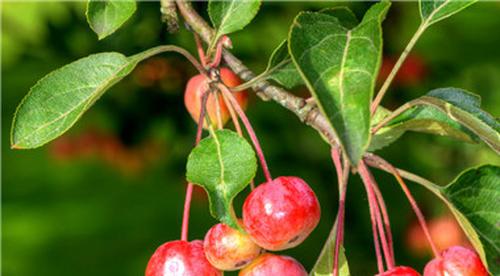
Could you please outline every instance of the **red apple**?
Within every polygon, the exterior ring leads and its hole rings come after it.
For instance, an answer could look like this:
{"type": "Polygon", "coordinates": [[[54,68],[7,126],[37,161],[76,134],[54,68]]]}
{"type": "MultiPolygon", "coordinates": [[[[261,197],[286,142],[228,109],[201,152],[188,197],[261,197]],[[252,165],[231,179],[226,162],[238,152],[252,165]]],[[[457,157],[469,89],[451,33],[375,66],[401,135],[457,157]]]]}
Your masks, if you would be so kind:
{"type": "Polygon", "coordinates": [[[387,271],[380,274],[377,274],[377,276],[420,276],[420,274],[412,268],[404,266],[397,266],[399,267],[395,267],[387,271]]]}
{"type": "Polygon", "coordinates": [[[467,248],[459,246],[452,246],[441,253],[441,258],[436,258],[430,261],[426,266],[424,270],[424,276],[487,276],[488,273],[480,258],[476,252],[467,248]]]}
{"type": "Polygon", "coordinates": [[[297,177],[285,176],[277,178],[270,182],[261,184],[249,194],[244,203],[243,210],[243,219],[244,227],[256,244],[268,250],[281,250],[294,247],[301,243],[309,235],[319,222],[320,216],[320,206],[315,194],[305,181],[297,177]]]}
{"type": "MultiPolygon", "coordinates": [[[[209,79],[202,75],[198,74],[190,79],[186,87],[184,98],[184,102],[187,109],[190,114],[195,121],[198,122],[200,113],[203,93],[208,89],[209,79]]],[[[229,87],[234,87],[240,85],[242,82],[237,75],[233,73],[230,69],[224,67],[220,69],[220,76],[223,83],[229,87]]],[[[206,110],[212,123],[216,125],[217,119],[216,99],[214,94],[210,94],[207,99],[206,110]]],[[[220,108],[221,119],[224,125],[229,119],[230,113],[221,95],[219,94],[218,100],[220,108]]],[[[245,109],[248,101],[248,95],[247,91],[240,91],[233,94],[237,101],[243,109],[245,109]]]]}
{"type": "Polygon", "coordinates": [[[207,233],[204,240],[204,248],[205,254],[209,262],[215,267],[221,270],[236,270],[245,266],[261,254],[261,248],[254,243],[250,238],[248,234],[241,232],[222,223],[220,223],[213,226],[207,233]]]}
{"type": "Polygon", "coordinates": [[[223,275],[222,272],[213,267],[206,258],[203,248],[203,243],[201,240],[197,240],[190,242],[177,240],[165,243],[158,248],[152,256],[146,268],[145,276],[189,276],[193,275],[216,276],[223,275]]]}
{"type": "Polygon", "coordinates": [[[308,275],[303,266],[299,262],[292,258],[287,256],[280,256],[267,253],[262,255],[256,259],[249,265],[245,268],[239,272],[239,276],[304,276],[308,275]]]}

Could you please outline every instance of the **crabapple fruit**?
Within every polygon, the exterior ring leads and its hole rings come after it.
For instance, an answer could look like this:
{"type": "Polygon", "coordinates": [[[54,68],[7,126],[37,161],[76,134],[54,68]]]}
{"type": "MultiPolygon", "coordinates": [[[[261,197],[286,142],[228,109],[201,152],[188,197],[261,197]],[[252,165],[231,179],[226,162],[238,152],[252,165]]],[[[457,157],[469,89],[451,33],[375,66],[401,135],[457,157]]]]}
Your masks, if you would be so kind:
{"type": "Polygon", "coordinates": [[[303,266],[299,262],[292,258],[287,256],[281,256],[267,253],[260,256],[256,259],[250,264],[239,272],[238,276],[268,276],[272,275],[301,276],[306,276],[308,275],[303,266]]]}
{"type": "Polygon", "coordinates": [[[223,223],[219,223],[210,228],[205,237],[204,242],[204,248],[205,254],[209,262],[215,267],[221,270],[236,270],[245,266],[258,256],[261,252],[261,248],[252,241],[248,235],[230,227],[223,223]]]}
{"type": "Polygon", "coordinates": [[[203,242],[200,240],[195,240],[191,242],[177,240],[165,243],[158,248],[152,256],[148,263],[145,274],[145,276],[188,276],[195,275],[218,276],[223,275],[221,271],[218,270],[209,263],[205,256],[203,248],[203,242]]]}
{"type": "Polygon", "coordinates": [[[246,199],[243,206],[243,222],[245,229],[256,244],[265,249],[270,250],[281,250],[294,247],[301,243],[309,235],[319,222],[320,216],[320,206],[315,194],[306,182],[300,178],[289,176],[282,176],[271,181],[260,185],[251,192],[246,199]]]}
{"type": "Polygon", "coordinates": [[[472,276],[487,276],[488,273],[480,258],[476,252],[470,249],[460,246],[453,246],[441,252],[441,256],[430,261],[425,267],[424,272],[424,276],[444,276],[448,275],[472,276]]]}
{"type": "Polygon", "coordinates": [[[420,274],[412,268],[404,266],[399,266],[391,269],[380,274],[377,274],[377,276],[420,276],[420,274]]]}
{"type": "MultiPolygon", "coordinates": [[[[185,89],[184,100],[185,106],[192,117],[197,123],[199,120],[203,93],[209,89],[210,79],[201,74],[198,74],[190,79],[185,89]]],[[[230,119],[230,114],[228,109],[221,94],[219,94],[216,102],[215,94],[209,94],[206,105],[206,111],[211,121],[214,125],[217,121],[217,101],[219,104],[222,123],[224,124],[230,119]]],[[[222,81],[227,87],[234,87],[239,85],[242,83],[238,76],[229,69],[224,67],[220,68],[220,77],[222,81]]],[[[247,91],[240,91],[233,94],[236,100],[243,109],[245,109],[248,101],[248,95],[247,91]]]]}

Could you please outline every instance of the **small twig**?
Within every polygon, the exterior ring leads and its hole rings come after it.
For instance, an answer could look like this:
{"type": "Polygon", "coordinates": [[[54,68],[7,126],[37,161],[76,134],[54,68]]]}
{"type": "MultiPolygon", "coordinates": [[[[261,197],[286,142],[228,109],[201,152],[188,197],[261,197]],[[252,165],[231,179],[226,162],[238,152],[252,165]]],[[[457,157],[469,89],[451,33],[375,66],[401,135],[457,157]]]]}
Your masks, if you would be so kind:
{"type": "Polygon", "coordinates": [[[373,117],[377,108],[381,102],[389,87],[394,78],[410,52],[420,37],[427,27],[427,24],[421,24],[417,30],[398,59],[396,63],[380,89],[372,103],[371,108],[371,113],[373,117]]]}
{"type": "Polygon", "coordinates": [[[161,0],[160,2],[161,6],[160,11],[162,15],[162,21],[166,23],[167,25],[167,30],[170,34],[175,33],[179,30],[179,26],[177,12],[176,8],[175,1],[171,0],[161,0]]]}

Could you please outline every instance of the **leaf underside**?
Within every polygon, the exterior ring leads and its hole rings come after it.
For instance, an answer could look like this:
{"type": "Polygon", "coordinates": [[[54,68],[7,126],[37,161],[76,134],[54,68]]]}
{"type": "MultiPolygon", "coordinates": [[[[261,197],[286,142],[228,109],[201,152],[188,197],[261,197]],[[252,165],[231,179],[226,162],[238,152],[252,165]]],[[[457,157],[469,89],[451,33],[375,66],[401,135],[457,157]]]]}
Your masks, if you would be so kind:
{"type": "Polygon", "coordinates": [[[420,12],[422,23],[427,26],[431,25],[452,15],[464,9],[469,6],[478,1],[479,0],[459,0],[461,1],[453,0],[420,0],[419,3],[420,12]]]}
{"type": "Polygon", "coordinates": [[[244,28],[256,15],[260,7],[261,1],[259,0],[244,0],[246,1],[230,0],[224,1],[210,0],[208,4],[208,10],[209,16],[216,30],[216,34],[214,40],[218,40],[223,35],[235,32],[244,28]]]}

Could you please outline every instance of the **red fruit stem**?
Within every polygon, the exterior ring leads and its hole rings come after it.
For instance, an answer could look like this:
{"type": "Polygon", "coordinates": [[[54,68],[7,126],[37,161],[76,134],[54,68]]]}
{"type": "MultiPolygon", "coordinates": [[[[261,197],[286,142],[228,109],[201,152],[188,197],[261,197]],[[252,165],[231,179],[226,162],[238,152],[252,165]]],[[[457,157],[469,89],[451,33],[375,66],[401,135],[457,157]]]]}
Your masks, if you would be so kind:
{"type": "Polygon", "coordinates": [[[209,65],[210,68],[213,68],[218,67],[221,61],[222,57],[222,52],[224,48],[224,41],[229,38],[226,36],[222,36],[217,43],[215,55],[213,60],[209,65]]]}
{"type": "Polygon", "coordinates": [[[349,172],[349,167],[346,161],[342,170],[342,167],[340,155],[341,154],[340,149],[337,147],[331,150],[331,156],[335,166],[337,174],[339,191],[340,196],[339,199],[339,204],[337,216],[337,232],[335,242],[334,257],[333,276],[338,276],[339,270],[339,259],[340,245],[343,243],[344,233],[345,203],[347,187],[349,172]]]}
{"type": "Polygon", "coordinates": [[[207,60],[204,51],[201,41],[201,40],[198,34],[194,33],[193,32],[197,48],[198,55],[202,66],[206,68],[207,64],[207,60]]]}
{"type": "MultiPolygon", "coordinates": [[[[193,185],[192,183],[188,183],[186,190],[185,202],[184,205],[182,225],[181,234],[181,240],[186,241],[188,240],[188,235],[189,221],[191,201],[192,199],[193,185]]],[[[203,93],[200,113],[198,121],[197,131],[196,135],[195,146],[200,142],[202,136],[203,124],[203,119],[205,115],[206,108],[205,108],[209,93],[208,94],[208,90],[203,93]]]]}
{"type": "Polygon", "coordinates": [[[377,201],[375,193],[373,189],[374,183],[373,177],[363,161],[359,162],[359,172],[365,186],[367,194],[372,215],[372,228],[374,223],[378,229],[378,233],[380,237],[381,241],[382,248],[385,258],[386,263],[388,270],[392,269],[394,267],[394,263],[391,256],[383,225],[382,226],[382,221],[379,207],[377,201]]]}
{"type": "Polygon", "coordinates": [[[397,169],[389,163],[381,158],[377,158],[377,162],[379,162],[383,165],[388,168],[402,188],[413,210],[416,215],[420,225],[432,249],[433,253],[436,258],[440,258],[439,252],[434,242],[433,241],[424,216],[415,200],[403,179],[397,169]]]}
{"type": "Polygon", "coordinates": [[[233,106],[244,125],[251,140],[255,148],[256,152],[261,164],[262,169],[266,179],[266,182],[271,182],[272,178],[270,173],[262,150],[260,144],[254,131],[247,117],[242,109],[230,91],[226,86],[222,84],[217,84],[222,93],[227,97],[231,104],[233,106]]]}
{"type": "Polygon", "coordinates": [[[219,129],[223,129],[223,124],[222,120],[220,104],[219,99],[219,92],[217,91],[212,92],[214,93],[216,109],[217,127],[219,129]]]}
{"type": "Polygon", "coordinates": [[[373,186],[382,214],[382,216],[386,231],[388,246],[389,246],[390,254],[393,263],[395,263],[395,257],[393,245],[393,239],[392,234],[389,217],[388,214],[386,205],[377,183],[374,180],[374,186],[373,186]]]}

